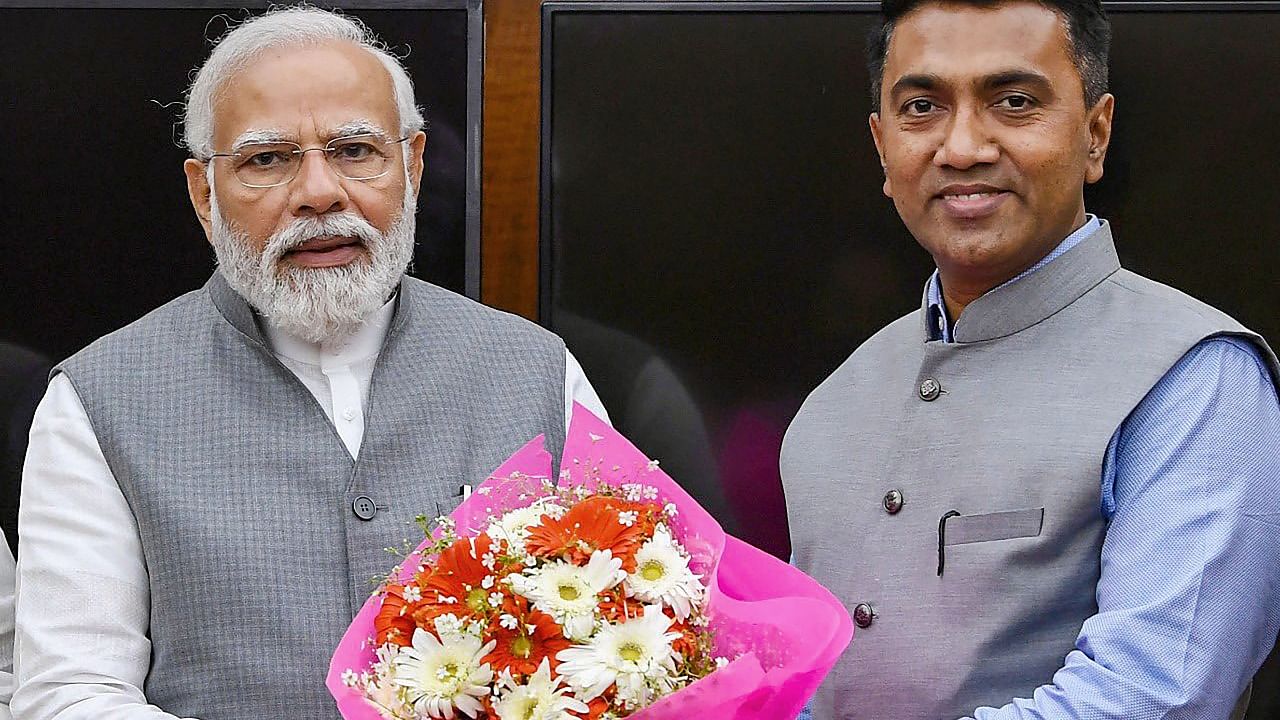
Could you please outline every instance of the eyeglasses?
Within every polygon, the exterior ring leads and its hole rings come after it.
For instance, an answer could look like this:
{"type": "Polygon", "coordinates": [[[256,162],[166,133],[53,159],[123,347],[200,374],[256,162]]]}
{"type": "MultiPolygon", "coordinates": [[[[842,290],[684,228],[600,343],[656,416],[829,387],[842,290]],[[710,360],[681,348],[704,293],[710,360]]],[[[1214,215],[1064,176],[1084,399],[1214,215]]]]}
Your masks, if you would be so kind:
{"type": "Polygon", "coordinates": [[[297,143],[281,141],[245,144],[233,153],[213,153],[210,158],[226,157],[231,159],[233,172],[242,185],[252,188],[267,188],[287,184],[297,176],[306,152],[321,151],[331,168],[341,177],[352,180],[366,181],[385,176],[391,169],[391,146],[406,141],[408,136],[391,142],[371,133],[333,139],[322,147],[303,148],[297,143]]]}

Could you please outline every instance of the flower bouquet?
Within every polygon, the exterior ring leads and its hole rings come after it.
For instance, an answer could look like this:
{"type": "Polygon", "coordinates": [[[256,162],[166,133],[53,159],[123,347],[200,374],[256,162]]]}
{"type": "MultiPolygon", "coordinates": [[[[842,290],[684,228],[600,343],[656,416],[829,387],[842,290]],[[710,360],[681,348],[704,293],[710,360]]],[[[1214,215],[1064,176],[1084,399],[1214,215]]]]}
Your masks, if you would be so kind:
{"type": "Polygon", "coordinates": [[[345,720],[413,720],[467,718],[474,720],[659,720],[700,716],[719,719],[768,720],[795,718],[852,638],[852,624],[843,604],[802,572],[730,536],[669,477],[611,427],[577,405],[565,441],[559,484],[552,480],[552,460],[539,437],[514,454],[447,518],[439,518],[425,541],[398,566],[358,613],[332,658],[327,684],[345,720]]]}

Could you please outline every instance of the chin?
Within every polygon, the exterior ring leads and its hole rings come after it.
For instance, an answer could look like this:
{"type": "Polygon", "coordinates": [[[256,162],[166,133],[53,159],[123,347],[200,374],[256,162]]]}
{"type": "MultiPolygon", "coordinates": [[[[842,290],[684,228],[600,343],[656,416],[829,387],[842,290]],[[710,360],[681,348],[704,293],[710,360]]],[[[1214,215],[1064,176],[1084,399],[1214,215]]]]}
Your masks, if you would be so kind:
{"type": "Polygon", "coordinates": [[[988,236],[980,236],[965,239],[958,242],[953,241],[947,249],[945,253],[951,264],[955,266],[969,268],[976,270],[1003,263],[1008,254],[1008,250],[999,239],[988,236]]]}
{"type": "Polygon", "coordinates": [[[943,222],[931,223],[926,232],[920,234],[912,233],[921,245],[936,259],[940,261],[944,260],[950,265],[984,265],[1000,254],[1001,249],[1006,245],[1004,234],[995,229],[974,223],[962,223],[949,220],[943,222]]]}

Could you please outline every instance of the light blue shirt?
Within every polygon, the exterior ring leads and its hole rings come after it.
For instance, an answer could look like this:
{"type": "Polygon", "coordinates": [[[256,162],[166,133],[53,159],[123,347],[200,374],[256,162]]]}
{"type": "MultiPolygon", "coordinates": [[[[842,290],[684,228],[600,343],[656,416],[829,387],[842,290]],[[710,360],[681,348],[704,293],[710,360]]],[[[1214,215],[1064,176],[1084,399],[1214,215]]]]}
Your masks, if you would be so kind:
{"type": "MultiPolygon", "coordinates": [[[[1001,708],[978,708],[968,720],[1214,720],[1227,718],[1236,701],[1275,643],[1280,629],[1280,399],[1267,366],[1252,343],[1220,336],[1197,344],[1159,381],[1114,434],[1104,456],[1100,488],[1100,511],[1109,523],[1101,555],[1101,575],[1096,590],[1098,613],[1086,620],[1061,669],[1029,698],[1013,699],[1001,708]]],[[[928,288],[931,322],[942,342],[952,341],[936,272],[928,288]]],[[[1033,268],[1010,281],[1015,283],[1048,264],[1098,228],[1098,220],[1092,217],[1033,268]]]]}

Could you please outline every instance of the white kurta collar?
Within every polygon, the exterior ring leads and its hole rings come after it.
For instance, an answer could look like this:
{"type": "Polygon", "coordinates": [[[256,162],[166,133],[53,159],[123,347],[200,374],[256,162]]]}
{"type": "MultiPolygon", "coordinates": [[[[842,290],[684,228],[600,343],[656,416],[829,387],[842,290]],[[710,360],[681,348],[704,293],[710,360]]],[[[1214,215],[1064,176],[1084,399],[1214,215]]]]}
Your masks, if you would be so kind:
{"type": "Polygon", "coordinates": [[[274,352],[297,362],[316,366],[347,365],[363,361],[375,356],[379,353],[394,314],[396,301],[394,297],[376,311],[352,333],[318,343],[307,341],[285,332],[264,318],[262,325],[267,340],[274,352]]]}

